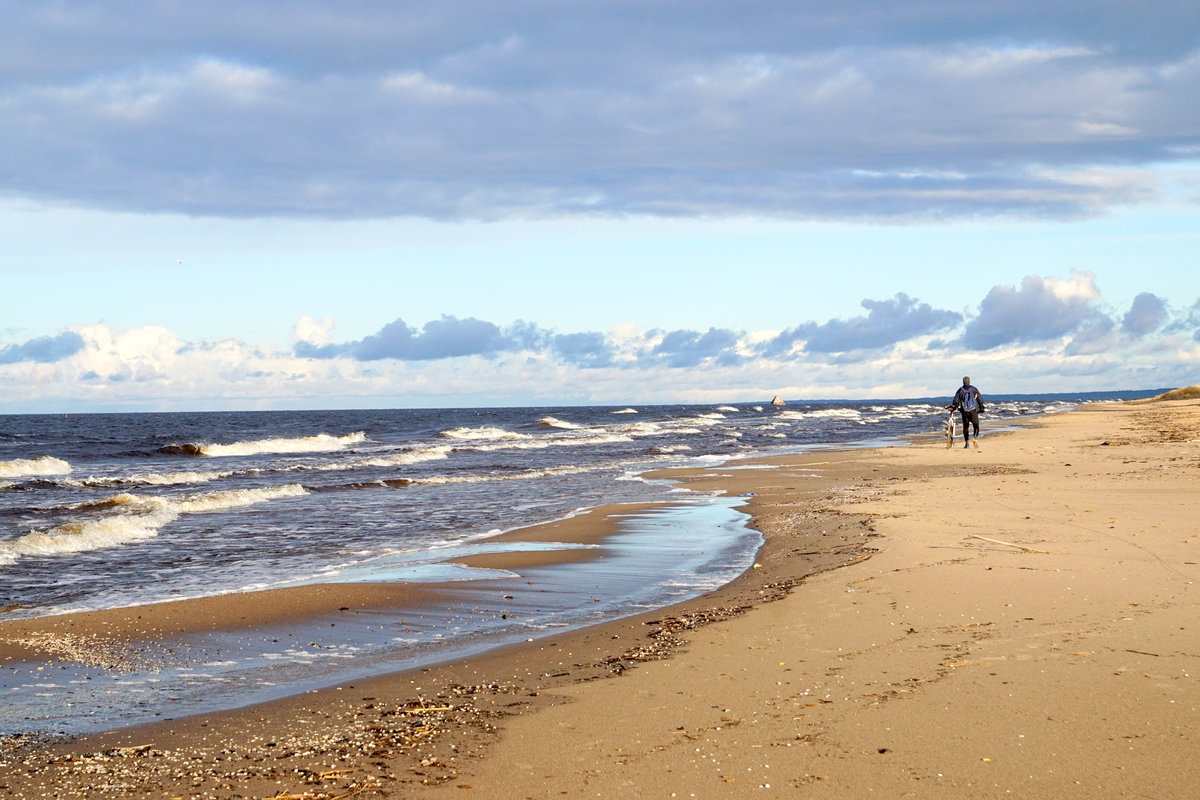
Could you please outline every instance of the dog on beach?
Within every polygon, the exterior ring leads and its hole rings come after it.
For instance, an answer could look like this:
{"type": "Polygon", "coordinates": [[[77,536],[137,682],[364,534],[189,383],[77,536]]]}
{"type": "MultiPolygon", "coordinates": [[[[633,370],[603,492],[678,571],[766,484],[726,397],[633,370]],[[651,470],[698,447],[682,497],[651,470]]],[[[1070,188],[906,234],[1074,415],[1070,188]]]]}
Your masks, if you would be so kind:
{"type": "Polygon", "coordinates": [[[948,416],[945,424],[946,446],[947,448],[951,448],[954,444],[956,432],[956,419],[955,412],[952,410],[948,416]]]}

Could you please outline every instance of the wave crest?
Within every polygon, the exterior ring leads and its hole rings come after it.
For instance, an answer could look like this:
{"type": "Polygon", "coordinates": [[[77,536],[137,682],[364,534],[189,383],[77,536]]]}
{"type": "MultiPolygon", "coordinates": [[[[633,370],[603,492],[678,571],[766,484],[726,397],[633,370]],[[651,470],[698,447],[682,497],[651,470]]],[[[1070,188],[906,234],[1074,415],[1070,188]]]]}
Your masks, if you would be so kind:
{"type": "Polygon", "coordinates": [[[66,461],[50,456],[39,456],[32,459],[16,459],[5,461],[0,461],[0,477],[7,478],[35,476],[60,475],[71,474],[72,466],[66,461]]]}
{"type": "Polygon", "coordinates": [[[439,435],[445,438],[457,440],[518,440],[531,438],[530,436],[506,430],[506,429],[488,426],[478,427],[479,428],[460,427],[443,430],[439,435]]]}
{"type": "Polygon", "coordinates": [[[79,481],[78,485],[90,487],[117,486],[136,484],[151,486],[161,486],[210,482],[228,477],[235,473],[229,472],[207,472],[181,471],[179,472],[153,473],[141,473],[118,477],[92,477],[79,481]]]}
{"type": "Polygon", "coordinates": [[[190,496],[174,502],[180,513],[196,513],[226,510],[248,506],[276,499],[295,497],[307,494],[307,490],[299,484],[294,483],[271,488],[259,489],[240,489],[226,490],[190,496]]]}
{"type": "Polygon", "coordinates": [[[538,420],[538,424],[548,427],[567,430],[573,430],[580,429],[582,426],[562,420],[552,416],[547,416],[538,420]]]}
{"type": "Polygon", "coordinates": [[[44,531],[32,531],[11,541],[0,542],[0,566],[13,565],[20,557],[72,554],[116,547],[129,543],[156,537],[160,529],[185,514],[219,511],[243,507],[275,499],[308,494],[298,483],[267,489],[242,489],[221,491],[178,498],[158,496],[140,496],[124,493],[76,506],[71,510],[99,510],[119,507],[125,512],[97,518],[67,522],[44,531]]]}
{"type": "Polygon", "coordinates": [[[242,456],[277,453],[329,452],[343,449],[348,446],[366,441],[366,434],[362,431],[338,436],[323,433],[307,437],[289,438],[276,438],[235,442],[228,444],[196,443],[174,444],[161,448],[161,452],[180,455],[219,457],[242,456]]]}
{"type": "Polygon", "coordinates": [[[165,507],[146,514],[122,514],[90,520],[68,522],[45,531],[33,531],[12,541],[0,544],[0,564],[13,564],[21,557],[71,554],[115,547],[131,542],[155,537],[161,527],[177,518],[178,514],[165,507]]]}

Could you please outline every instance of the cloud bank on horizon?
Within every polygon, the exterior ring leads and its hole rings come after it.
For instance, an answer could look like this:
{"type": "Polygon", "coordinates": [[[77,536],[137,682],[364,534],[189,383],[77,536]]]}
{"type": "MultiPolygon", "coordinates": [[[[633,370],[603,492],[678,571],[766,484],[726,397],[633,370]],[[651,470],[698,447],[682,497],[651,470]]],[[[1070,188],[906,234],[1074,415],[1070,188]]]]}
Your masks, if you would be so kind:
{"type": "Polygon", "coordinates": [[[1179,1],[994,0],[988,3],[779,0],[748,5],[706,0],[646,2],[483,2],[335,4],[298,0],[283,8],[257,0],[188,4],[133,0],[107,4],[2,2],[0,96],[0,193],[45,202],[114,210],[236,217],[299,216],[358,218],[410,215],[451,220],[567,215],[764,216],[812,219],[928,219],[991,216],[1075,218],[1125,204],[1151,203],[1185,190],[1171,167],[1193,165],[1200,151],[1200,56],[1195,9],[1179,1]]]}
{"type": "Polygon", "coordinates": [[[1030,275],[1017,285],[994,286],[970,315],[932,307],[906,295],[861,302],[866,313],[852,318],[802,323],[783,331],[649,330],[628,326],[612,331],[555,332],[524,320],[506,324],[447,315],[418,327],[398,318],[361,340],[333,341],[333,320],[302,317],[293,328],[291,351],[274,351],[235,340],[186,342],[164,327],[118,330],[97,323],[0,347],[0,381],[13,405],[27,411],[54,409],[299,407],[397,405],[601,404],[762,400],[776,393],[798,399],[938,396],[967,370],[997,393],[1172,387],[1189,383],[1200,356],[1200,301],[1182,308],[1148,292],[1138,296],[1127,310],[1107,308],[1092,274],[1076,272],[1065,278],[1030,275]]]}

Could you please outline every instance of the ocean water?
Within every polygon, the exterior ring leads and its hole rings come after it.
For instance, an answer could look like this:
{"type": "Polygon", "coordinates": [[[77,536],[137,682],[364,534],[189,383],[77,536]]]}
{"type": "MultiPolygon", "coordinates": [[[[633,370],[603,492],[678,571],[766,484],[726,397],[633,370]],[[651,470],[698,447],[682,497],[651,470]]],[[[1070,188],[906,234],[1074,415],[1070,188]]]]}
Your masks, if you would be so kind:
{"type": "MultiPolygon", "coordinates": [[[[442,563],[456,556],[530,545],[492,543],[493,534],[560,518],[600,504],[671,500],[677,507],[671,514],[641,514],[622,530],[609,577],[590,567],[587,604],[571,591],[538,598],[538,608],[515,609],[502,623],[459,609],[419,619],[420,637],[370,635],[342,626],[339,640],[322,645],[322,655],[209,641],[196,643],[210,667],[199,679],[184,668],[138,682],[120,675],[121,694],[146,692],[137,704],[102,699],[118,678],[81,667],[69,692],[45,692],[15,671],[0,683],[8,702],[0,732],[46,727],[71,732],[158,715],[167,696],[176,714],[235,705],[482,648],[550,628],[582,624],[674,602],[727,582],[749,566],[760,541],[734,499],[700,495],[641,477],[647,470],[703,465],[819,447],[884,446],[939,429],[945,417],[943,398],[893,401],[664,406],[0,416],[0,621],[325,581],[465,581],[488,573],[442,563]]],[[[1067,410],[1082,401],[1150,396],[1148,391],[1105,395],[989,398],[985,431],[1018,418],[1067,410]]]]}
{"type": "MultiPolygon", "coordinates": [[[[595,504],[667,499],[673,487],[639,480],[638,473],[667,466],[697,464],[812,445],[889,439],[937,428],[945,412],[931,402],[629,407],[127,414],[0,417],[0,606],[6,619],[283,586],[314,580],[345,580],[410,566],[413,579],[435,579],[446,570],[420,569],[433,555],[441,561],[496,532],[554,519],[595,504]]],[[[988,421],[1054,410],[1064,403],[1051,399],[992,404],[988,421]]]]}

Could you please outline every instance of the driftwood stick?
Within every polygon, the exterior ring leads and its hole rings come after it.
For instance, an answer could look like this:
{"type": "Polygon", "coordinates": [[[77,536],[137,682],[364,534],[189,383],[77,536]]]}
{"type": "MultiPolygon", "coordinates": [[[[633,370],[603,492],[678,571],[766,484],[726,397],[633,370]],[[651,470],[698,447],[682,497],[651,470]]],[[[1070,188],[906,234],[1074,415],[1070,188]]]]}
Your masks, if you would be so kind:
{"type": "Polygon", "coordinates": [[[145,744],[147,745],[131,746],[125,746],[113,748],[113,751],[123,756],[132,755],[139,755],[145,753],[153,748],[154,744],[145,744]]]}
{"type": "Polygon", "coordinates": [[[1025,546],[992,538],[972,534],[967,537],[981,540],[1000,545],[1012,547],[1016,548],[1024,552],[1044,554],[1049,554],[1048,551],[1039,550],[1025,546]]]}

